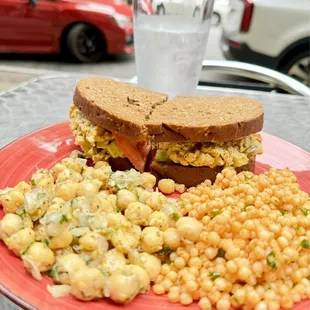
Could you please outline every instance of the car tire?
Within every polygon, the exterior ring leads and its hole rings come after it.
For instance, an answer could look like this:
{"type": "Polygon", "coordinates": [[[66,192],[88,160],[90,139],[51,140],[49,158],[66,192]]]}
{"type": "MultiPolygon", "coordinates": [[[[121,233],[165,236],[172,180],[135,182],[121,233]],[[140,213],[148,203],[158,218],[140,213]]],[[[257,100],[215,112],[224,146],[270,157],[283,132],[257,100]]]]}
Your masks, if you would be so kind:
{"type": "Polygon", "coordinates": [[[213,12],[211,22],[212,26],[218,27],[220,25],[221,21],[221,17],[219,13],[215,12],[213,12]]]}
{"type": "Polygon", "coordinates": [[[309,48],[307,48],[303,51],[301,51],[291,58],[279,68],[279,71],[292,77],[298,80],[307,86],[310,87],[310,82],[309,78],[310,72],[310,52],[309,48]]]}
{"type": "Polygon", "coordinates": [[[104,38],[101,32],[95,27],[91,25],[83,23],[76,24],[68,31],[66,39],[66,44],[67,50],[74,59],[80,62],[84,63],[88,63],[97,62],[103,59],[106,54],[106,43],[104,38]]]}
{"type": "Polygon", "coordinates": [[[163,4],[159,4],[161,5],[158,5],[156,11],[156,15],[165,15],[165,8],[163,4]]]}

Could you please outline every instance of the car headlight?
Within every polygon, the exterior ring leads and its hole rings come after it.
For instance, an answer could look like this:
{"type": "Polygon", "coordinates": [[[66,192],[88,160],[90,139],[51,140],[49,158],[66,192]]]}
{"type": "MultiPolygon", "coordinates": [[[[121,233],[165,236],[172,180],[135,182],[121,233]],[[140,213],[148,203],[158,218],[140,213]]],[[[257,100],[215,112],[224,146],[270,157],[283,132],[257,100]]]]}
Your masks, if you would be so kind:
{"type": "Polygon", "coordinates": [[[113,14],[113,16],[111,16],[115,21],[119,27],[123,28],[131,25],[132,23],[132,18],[129,17],[124,15],[119,14],[115,13],[117,14],[113,14]]]}

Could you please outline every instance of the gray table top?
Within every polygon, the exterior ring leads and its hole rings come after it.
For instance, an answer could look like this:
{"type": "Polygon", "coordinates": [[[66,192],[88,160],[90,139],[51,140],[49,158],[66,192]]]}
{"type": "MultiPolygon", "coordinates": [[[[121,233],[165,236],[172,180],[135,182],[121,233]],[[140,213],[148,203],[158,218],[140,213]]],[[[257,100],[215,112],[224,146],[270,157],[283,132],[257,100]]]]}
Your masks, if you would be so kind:
{"type": "MultiPolygon", "coordinates": [[[[72,96],[77,80],[83,76],[68,76],[64,75],[36,79],[7,92],[0,94],[0,148],[30,132],[68,119],[68,110],[69,106],[72,102],[72,96]]],[[[291,142],[310,152],[310,136],[309,132],[310,128],[309,124],[310,114],[310,102],[309,98],[290,95],[244,91],[221,90],[212,88],[208,88],[204,90],[197,90],[197,95],[220,96],[246,96],[256,99],[264,105],[265,113],[264,131],[280,137],[291,142]]],[[[19,309],[19,307],[11,304],[2,296],[0,298],[0,309],[7,310],[19,309]]]]}

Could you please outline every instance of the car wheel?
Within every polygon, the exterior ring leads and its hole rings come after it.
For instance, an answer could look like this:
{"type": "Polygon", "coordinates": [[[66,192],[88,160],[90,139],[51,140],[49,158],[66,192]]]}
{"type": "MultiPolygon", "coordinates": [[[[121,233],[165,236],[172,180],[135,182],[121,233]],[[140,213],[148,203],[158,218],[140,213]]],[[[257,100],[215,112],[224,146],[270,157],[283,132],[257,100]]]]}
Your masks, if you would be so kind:
{"type": "Polygon", "coordinates": [[[157,6],[156,13],[158,15],[165,15],[165,8],[163,4],[161,4],[157,6]]]}
{"type": "Polygon", "coordinates": [[[220,25],[221,21],[221,17],[219,13],[215,12],[213,12],[212,17],[212,18],[211,22],[212,26],[216,26],[216,27],[220,25]]]}
{"type": "Polygon", "coordinates": [[[280,70],[281,72],[286,74],[298,80],[309,87],[310,87],[310,53],[309,49],[299,53],[295,56],[293,57],[285,64],[283,66],[280,70]]]}
{"type": "Polygon", "coordinates": [[[73,26],[69,31],[67,35],[66,42],[67,48],[70,54],[77,60],[84,63],[99,62],[106,54],[106,44],[103,36],[97,28],[88,24],[80,23],[73,26]]]}

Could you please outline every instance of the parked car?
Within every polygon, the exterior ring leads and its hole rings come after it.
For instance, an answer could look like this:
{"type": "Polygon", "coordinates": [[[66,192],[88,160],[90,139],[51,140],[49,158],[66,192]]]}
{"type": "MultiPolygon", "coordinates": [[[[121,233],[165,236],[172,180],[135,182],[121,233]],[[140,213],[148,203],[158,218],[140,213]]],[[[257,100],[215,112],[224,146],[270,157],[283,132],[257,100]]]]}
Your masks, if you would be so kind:
{"type": "Polygon", "coordinates": [[[133,15],[131,7],[125,1],[119,0],[80,0],[76,1],[66,0],[0,0],[0,52],[11,53],[61,53],[69,54],[77,60],[81,62],[95,62],[101,60],[105,54],[116,54],[129,53],[133,52],[133,26],[132,19],[133,15]]]}
{"type": "Polygon", "coordinates": [[[309,86],[310,56],[310,32],[309,23],[310,9],[309,0],[254,0],[230,0],[230,11],[223,21],[223,29],[221,43],[221,48],[224,55],[227,59],[247,62],[264,66],[284,73],[295,78],[309,86]]]}

